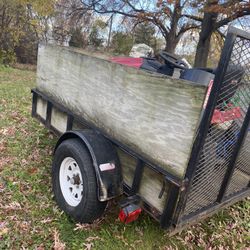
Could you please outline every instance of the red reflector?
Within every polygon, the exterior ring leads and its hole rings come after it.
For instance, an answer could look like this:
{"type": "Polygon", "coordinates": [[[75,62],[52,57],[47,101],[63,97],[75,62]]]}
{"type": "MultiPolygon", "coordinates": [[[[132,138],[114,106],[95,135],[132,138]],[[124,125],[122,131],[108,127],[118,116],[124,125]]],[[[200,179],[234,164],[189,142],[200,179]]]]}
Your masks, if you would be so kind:
{"type": "Polygon", "coordinates": [[[121,210],[119,214],[119,217],[120,221],[125,223],[126,224],[127,224],[138,219],[139,216],[142,211],[142,210],[139,206],[132,204],[127,206],[122,209],[121,210]]]}

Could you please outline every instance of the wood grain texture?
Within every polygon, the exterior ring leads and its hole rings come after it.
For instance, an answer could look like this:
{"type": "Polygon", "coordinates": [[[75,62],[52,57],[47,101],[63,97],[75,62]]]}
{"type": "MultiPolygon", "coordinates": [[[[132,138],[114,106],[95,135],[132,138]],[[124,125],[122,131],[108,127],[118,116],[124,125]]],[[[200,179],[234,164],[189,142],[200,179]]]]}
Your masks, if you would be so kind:
{"type": "Polygon", "coordinates": [[[36,111],[39,116],[45,120],[46,120],[47,112],[47,102],[43,100],[44,99],[38,97],[37,100],[37,102],[36,111]]]}
{"type": "Polygon", "coordinates": [[[124,152],[121,149],[120,151],[117,147],[118,158],[119,157],[121,165],[122,172],[123,178],[124,183],[130,187],[132,187],[133,180],[137,163],[137,160],[124,152]]]}
{"type": "Polygon", "coordinates": [[[52,46],[43,46],[39,48],[37,86],[39,90],[50,96],[76,114],[81,116],[101,129],[110,136],[118,140],[140,154],[178,177],[182,177],[185,172],[201,111],[206,89],[202,86],[194,85],[186,81],[174,79],[157,74],[153,74],[109,62],[103,59],[91,57],[79,52],[67,48],[52,46]]]}
{"type": "Polygon", "coordinates": [[[54,128],[58,129],[56,130],[62,133],[66,132],[67,128],[67,116],[66,114],[62,112],[57,110],[56,108],[52,108],[51,120],[51,124],[54,128]]]}
{"type": "Polygon", "coordinates": [[[168,193],[169,187],[166,183],[164,187],[164,177],[164,176],[157,173],[147,167],[145,167],[143,172],[139,193],[144,200],[152,206],[156,208],[159,212],[163,212],[165,206],[168,193]],[[164,191],[161,197],[161,193],[163,189],[164,188],[164,191]]]}

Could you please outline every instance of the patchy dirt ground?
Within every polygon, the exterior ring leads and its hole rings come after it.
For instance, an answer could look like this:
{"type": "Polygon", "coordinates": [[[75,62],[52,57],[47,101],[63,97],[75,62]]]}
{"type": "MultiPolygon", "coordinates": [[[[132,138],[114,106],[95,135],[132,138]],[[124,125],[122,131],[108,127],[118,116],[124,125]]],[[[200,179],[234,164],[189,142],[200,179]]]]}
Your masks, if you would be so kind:
{"type": "Polygon", "coordinates": [[[92,225],[77,225],[57,208],[52,196],[50,174],[51,157],[56,138],[37,122],[30,117],[31,109],[31,97],[30,90],[35,84],[35,73],[31,71],[0,67],[0,249],[89,249],[224,249],[250,249],[250,200],[246,200],[220,212],[211,218],[188,229],[172,237],[165,231],[161,230],[156,222],[147,215],[142,215],[138,221],[129,225],[125,226],[117,221],[118,207],[110,203],[108,211],[103,218],[92,225]]]}

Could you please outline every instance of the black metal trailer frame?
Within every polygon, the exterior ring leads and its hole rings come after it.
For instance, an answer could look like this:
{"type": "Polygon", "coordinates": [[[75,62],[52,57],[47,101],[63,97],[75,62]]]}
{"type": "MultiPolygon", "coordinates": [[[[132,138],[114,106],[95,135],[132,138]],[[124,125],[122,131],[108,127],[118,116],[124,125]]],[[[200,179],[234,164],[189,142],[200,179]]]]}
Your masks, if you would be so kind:
{"type": "MultiPolygon", "coordinates": [[[[72,130],[73,121],[77,121],[84,126],[100,133],[117,147],[137,160],[137,164],[133,179],[132,188],[124,184],[124,191],[127,196],[135,196],[139,189],[142,177],[143,169],[148,167],[163,176],[168,186],[168,195],[163,213],[158,212],[140,197],[143,202],[143,208],[157,220],[160,222],[161,227],[169,229],[172,231],[177,231],[188,225],[196,222],[218,211],[218,209],[232,204],[250,195],[250,162],[244,161],[245,152],[250,146],[246,138],[249,137],[250,105],[250,34],[231,27],[228,32],[217,71],[208,101],[201,120],[193,146],[185,176],[183,179],[176,177],[169,173],[159,166],[154,164],[124,145],[110,137],[102,131],[82,118],[74,114],[69,110],[56,102],[36,89],[32,90],[33,95],[32,116],[36,118],[57,135],[62,134],[51,125],[51,118],[52,106],[56,108],[67,115],[67,130],[72,130]],[[234,108],[239,106],[241,111],[241,117],[237,121],[230,125],[230,130],[221,140],[222,134],[216,130],[211,122],[216,109],[223,110],[222,105],[226,105],[225,100],[228,96],[228,101],[232,97],[230,93],[236,89],[230,85],[225,85],[228,79],[232,80],[228,72],[229,65],[242,65],[244,68],[244,77],[237,75],[235,81],[236,87],[242,94],[238,99],[238,103],[232,106],[234,108]],[[37,114],[36,110],[38,96],[47,102],[47,111],[46,120],[37,114]],[[222,157],[214,157],[214,155],[207,155],[207,150],[216,151],[222,142],[223,151],[225,148],[226,154],[222,157]],[[219,102],[223,97],[224,103],[219,102]]],[[[162,193],[165,191],[163,186],[162,193]]]]}

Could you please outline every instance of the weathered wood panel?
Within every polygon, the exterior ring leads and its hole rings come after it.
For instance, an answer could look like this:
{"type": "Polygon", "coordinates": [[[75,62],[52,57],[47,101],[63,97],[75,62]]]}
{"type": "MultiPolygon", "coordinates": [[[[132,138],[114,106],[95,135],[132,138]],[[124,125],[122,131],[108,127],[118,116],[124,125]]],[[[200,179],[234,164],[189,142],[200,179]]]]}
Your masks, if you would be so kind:
{"type": "Polygon", "coordinates": [[[43,98],[38,97],[37,101],[36,110],[36,111],[39,116],[45,120],[46,120],[47,112],[47,102],[42,99],[43,98]]]}
{"type": "Polygon", "coordinates": [[[52,108],[51,121],[51,125],[55,128],[60,132],[62,133],[66,132],[67,128],[67,115],[64,113],[60,111],[55,108],[52,108]]]}
{"type": "Polygon", "coordinates": [[[74,120],[72,128],[72,130],[83,130],[88,128],[86,127],[77,121],[74,120]]]}
{"type": "Polygon", "coordinates": [[[185,171],[201,110],[206,90],[204,86],[197,86],[185,81],[148,73],[143,71],[116,64],[100,59],[88,56],[67,48],[52,46],[43,46],[39,48],[38,69],[38,89],[50,96],[77,114],[96,125],[112,137],[118,140],[175,175],[182,177],[185,171]]]}
{"type": "Polygon", "coordinates": [[[137,163],[137,160],[124,152],[121,150],[117,149],[117,151],[120,161],[122,170],[123,180],[125,184],[126,184],[130,187],[132,187],[133,180],[137,163]]]}
{"type": "Polygon", "coordinates": [[[163,212],[165,206],[168,193],[169,186],[165,183],[164,176],[161,175],[155,172],[149,168],[145,167],[143,172],[139,193],[143,199],[149,203],[152,206],[156,208],[161,212],[163,212]],[[161,194],[162,190],[164,186],[165,184],[165,188],[163,193],[161,197],[161,194]]]}

